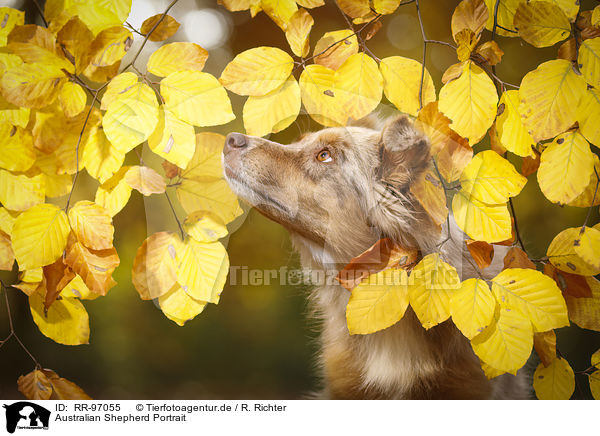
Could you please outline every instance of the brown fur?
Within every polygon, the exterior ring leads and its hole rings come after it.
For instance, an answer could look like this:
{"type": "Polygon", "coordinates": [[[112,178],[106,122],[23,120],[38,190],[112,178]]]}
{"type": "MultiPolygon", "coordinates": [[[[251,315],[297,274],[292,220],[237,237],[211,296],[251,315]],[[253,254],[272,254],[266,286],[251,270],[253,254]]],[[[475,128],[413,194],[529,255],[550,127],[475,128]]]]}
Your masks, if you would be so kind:
{"type": "MultiPolygon", "coordinates": [[[[441,252],[443,257],[457,268],[463,279],[476,276],[475,267],[463,251],[463,234],[453,225],[445,229],[443,237],[410,193],[410,186],[428,166],[430,161],[428,140],[403,115],[383,123],[375,118],[363,119],[353,126],[326,129],[304,135],[291,145],[282,145],[265,139],[230,133],[224,151],[225,175],[233,190],[266,216],[287,228],[300,255],[303,267],[315,270],[337,271],[380,238],[387,237],[405,246],[417,247],[424,253],[441,252]],[[318,161],[317,156],[326,149],[331,156],[331,162],[318,161]],[[442,245],[438,242],[447,235],[452,237],[442,245]]],[[[341,399],[444,399],[525,398],[527,394],[522,376],[502,376],[490,381],[485,376],[468,340],[448,321],[427,331],[420,324],[410,308],[401,321],[389,328],[369,335],[349,335],[344,314],[350,293],[338,285],[322,285],[315,288],[310,297],[314,312],[323,324],[321,364],[326,385],[323,397],[341,399]]],[[[500,266],[498,262],[487,269],[489,275],[497,273],[500,266]]]]}

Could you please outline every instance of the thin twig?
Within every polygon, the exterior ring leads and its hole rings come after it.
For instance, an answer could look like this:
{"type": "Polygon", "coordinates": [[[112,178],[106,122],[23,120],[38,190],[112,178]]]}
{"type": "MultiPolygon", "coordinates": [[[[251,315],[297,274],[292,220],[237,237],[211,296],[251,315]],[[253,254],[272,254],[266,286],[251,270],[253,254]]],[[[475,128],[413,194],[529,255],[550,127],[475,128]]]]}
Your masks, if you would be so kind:
{"type": "Polygon", "coordinates": [[[134,65],[136,61],[147,42],[150,36],[154,31],[161,23],[164,19],[169,11],[179,0],[173,0],[168,6],[160,18],[145,36],[143,41],[140,47],[131,62],[121,70],[123,71],[134,65]]]}
{"type": "Polygon", "coordinates": [[[24,344],[16,333],[14,327],[12,316],[9,303],[7,289],[3,282],[0,280],[0,291],[3,291],[5,299],[7,315],[9,323],[10,332],[6,339],[0,344],[1,348],[9,339],[14,338],[21,347],[32,360],[35,364],[36,368],[41,368],[41,366],[37,360],[24,344]]]}
{"type": "Polygon", "coordinates": [[[516,214],[512,198],[509,198],[509,204],[513,218],[514,222],[515,233],[517,240],[521,247],[524,252],[527,253],[527,251],[521,238],[516,214]]]}
{"type": "Polygon", "coordinates": [[[43,10],[40,5],[38,1],[39,0],[33,0],[33,2],[40,16],[45,27],[48,27],[48,23],[45,18],[43,10]]]}
{"type": "Polygon", "coordinates": [[[423,108],[423,89],[425,69],[426,58],[427,52],[427,39],[422,19],[420,8],[419,0],[415,0],[416,9],[423,42],[423,43],[421,74],[419,90],[419,109],[423,108]]]}
{"type": "Polygon", "coordinates": [[[165,191],[164,193],[167,199],[169,205],[179,228],[181,234],[181,238],[184,239],[185,235],[183,228],[174,208],[174,207],[167,192],[165,191]]]}

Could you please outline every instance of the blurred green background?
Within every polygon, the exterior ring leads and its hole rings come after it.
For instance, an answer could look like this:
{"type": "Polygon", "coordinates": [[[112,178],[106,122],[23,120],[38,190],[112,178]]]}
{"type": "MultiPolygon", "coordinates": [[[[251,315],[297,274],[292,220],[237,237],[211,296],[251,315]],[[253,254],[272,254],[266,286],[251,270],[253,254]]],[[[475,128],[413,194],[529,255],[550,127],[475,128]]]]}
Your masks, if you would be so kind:
{"type": "MultiPolygon", "coordinates": [[[[320,387],[314,358],[318,349],[317,326],[306,317],[305,288],[293,286],[226,286],[219,305],[209,305],[203,313],[181,328],[164,317],[152,302],[142,301],[131,284],[131,269],[136,250],[151,232],[177,229],[164,197],[143,199],[135,191],[128,205],[114,220],[116,230],[115,241],[122,262],[114,276],[118,284],[106,297],[84,303],[90,315],[91,344],[74,347],[59,345],[43,336],[33,323],[25,295],[13,288],[7,290],[17,333],[41,363],[78,384],[95,399],[165,398],[170,399],[207,398],[300,398],[320,387]]],[[[236,53],[262,44],[289,50],[283,32],[262,12],[251,20],[248,12],[231,13],[212,1],[181,0],[170,12],[183,26],[168,42],[183,40],[196,42],[211,52],[205,69],[217,76],[236,53]]],[[[228,246],[231,265],[259,269],[298,268],[298,263],[285,230],[252,210],[232,225],[228,246]]],[[[588,209],[564,208],[549,204],[533,179],[515,200],[519,225],[528,250],[533,257],[542,257],[553,237],[566,227],[581,226],[588,209]]],[[[414,5],[407,5],[382,19],[383,27],[367,44],[380,59],[395,54],[421,60],[422,41],[414,5]]],[[[497,71],[505,81],[518,84],[522,76],[542,62],[556,57],[558,46],[538,50],[520,40],[498,37],[498,41],[505,55],[497,71]]],[[[0,398],[21,398],[16,383],[18,376],[33,370],[33,363],[14,340],[0,349],[0,398]]],[[[590,354],[600,347],[600,335],[573,327],[558,332],[558,347],[576,371],[588,368],[590,354]]],[[[450,18],[457,1],[421,0],[421,8],[428,38],[450,42],[450,18]]],[[[345,28],[345,23],[333,3],[310,11],[316,21],[311,34],[311,47],[325,32],[345,28]]],[[[429,44],[427,66],[439,91],[443,70],[457,61],[455,53],[448,47],[429,44]]],[[[144,19],[165,9],[166,1],[134,0],[129,22],[138,28],[144,19]]],[[[303,131],[319,128],[304,115],[295,124],[270,139],[286,143],[303,131]]],[[[242,98],[230,94],[238,118],[226,126],[209,130],[225,134],[232,131],[243,131],[241,120],[242,98]]],[[[75,199],[92,198],[97,184],[85,174],[78,183],[75,199]]],[[[32,1],[4,0],[2,4],[26,10],[26,22],[39,22],[32,1]]],[[[575,398],[590,398],[586,377],[578,376],[575,398]]],[[[0,338],[8,334],[8,321],[3,298],[0,302],[0,338]]],[[[142,66],[149,55],[159,44],[149,43],[137,65],[142,66]]],[[[0,273],[0,278],[7,284],[15,283],[17,274],[13,273],[0,273]]],[[[145,162],[160,169],[160,160],[144,153],[145,162]]],[[[598,2],[587,0],[582,2],[582,10],[591,10],[598,2]]],[[[598,222],[598,209],[594,208],[591,224],[598,222]]],[[[138,37],[129,54],[134,53],[140,41],[138,37]]],[[[136,156],[128,156],[133,164],[136,156]]]]}

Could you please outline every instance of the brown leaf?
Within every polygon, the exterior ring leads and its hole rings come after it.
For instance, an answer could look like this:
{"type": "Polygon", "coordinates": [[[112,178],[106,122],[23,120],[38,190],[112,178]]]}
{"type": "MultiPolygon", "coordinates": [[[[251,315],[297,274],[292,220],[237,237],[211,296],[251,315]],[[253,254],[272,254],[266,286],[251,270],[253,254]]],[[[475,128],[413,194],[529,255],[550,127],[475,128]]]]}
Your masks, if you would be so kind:
{"type": "Polygon", "coordinates": [[[592,298],[592,292],[590,287],[584,276],[569,273],[559,270],[549,263],[544,265],[544,274],[554,279],[565,296],[570,296],[576,298],[592,298]]]}
{"type": "Polygon", "coordinates": [[[67,248],[67,253],[65,263],[76,273],[80,276],[86,285],[91,291],[100,295],[105,295],[116,283],[112,278],[112,274],[120,262],[119,257],[115,248],[104,250],[92,250],[87,248],[71,236],[67,248]]]}
{"type": "Polygon", "coordinates": [[[17,381],[18,389],[28,400],[49,400],[53,392],[51,382],[43,372],[37,369],[24,376],[20,376],[17,381]]]}
{"type": "Polygon", "coordinates": [[[175,177],[179,175],[180,169],[174,164],[166,160],[165,159],[162,163],[163,170],[164,168],[165,175],[167,178],[171,178],[175,177]]]}
{"type": "Polygon", "coordinates": [[[600,36],[600,29],[593,26],[591,21],[592,15],[592,11],[581,11],[577,18],[576,25],[580,31],[580,35],[583,40],[594,38],[600,36]]]}
{"type": "Polygon", "coordinates": [[[176,33],[180,25],[174,18],[168,15],[165,16],[155,29],[154,27],[159,21],[163,15],[162,13],[148,18],[142,24],[140,31],[142,34],[146,35],[154,28],[153,32],[147,37],[151,41],[164,41],[176,33]]]}
{"type": "Polygon", "coordinates": [[[512,247],[507,253],[504,258],[504,269],[513,268],[521,268],[536,269],[535,264],[530,260],[525,252],[521,248],[517,247],[512,247]]]}
{"type": "Polygon", "coordinates": [[[534,333],[534,347],[541,361],[545,367],[549,366],[556,357],[556,336],[554,330],[540,333],[534,333]]]}
{"type": "Polygon", "coordinates": [[[450,81],[458,78],[461,76],[463,69],[463,63],[456,63],[458,64],[454,64],[447,68],[443,74],[442,78],[442,82],[445,84],[450,81]]]}
{"type": "Polygon", "coordinates": [[[382,28],[382,24],[381,21],[375,21],[367,28],[365,36],[365,40],[369,40],[382,28]]]}
{"type": "Polygon", "coordinates": [[[57,34],[57,41],[68,59],[75,65],[75,71],[79,73],[83,72],[90,62],[90,49],[94,36],[92,32],[82,20],[76,15],[68,21],[57,34]]]}
{"type": "Polygon", "coordinates": [[[480,55],[487,61],[489,65],[494,65],[498,64],[501,60],[504,53],[495,41],[487,41],[479,46],[475,52],[480,55]]]}
{"type": "Polygon", "coordinates": [[[477,45],[478,39],[475,35],[472,30],[465,28],[458,32],[454,37],[457,44],[457,54],[459,61],[463,62],[469,59],[473,50],[474,50],[476,45],[477,45]]]}
{"type": "Polygon", "coordinates": [[[471,255],[481,270],[487,268],[491,263],[493,259],[494,255],[494,248],[492,244],[482,241],[475,241],[470,239],[465,241],[468,249],[471,255]]]}
{"type": "Polygon", "coordinates": [[[464,29],[469,29],[478,37],[485,27],[489,13],[486,5],[483,0],[463,0],[457,6],[452,16],[451,25],[452,33],[455,38],[458,33],[464,29]]]}
{"type": "Polygon", "coordinates": [[[52,385],[53,391],[52,399],[63,400],[91,400],[92,398],[88,395],[78,386],[74,383],[64,378],[59,377],[55,372],[49,369],[43,369],[41,372],[45,375],[52,385]]]}
{"type": "Polygon", "coordinates": [[[11,271],[13,267],[15,259],[14,253],[12,247],[10,236],[0,230],[0,270],[11,271]]]}
{"type": "Polygon", "coordinates": [[[62,290],[75,276],[73,272],[64,262],[62,256],[52,264],[43,267],[43,271],[46,282],[46,291],[44,305],[46,311],[56,299],[62,290]]]}
{"type": "Polygon", "coordinates": [[[523,158],[521,170],[521,174],[526,177],[536,172],[540,165],[540,158],[541,154],[534,150],[536,156],[537,157],[533,158],[529,156],[523,158]]]}
{"type": "Polygon", "coordinates": [[[355,257],[341,270],[336,278],[344,288],[350,291],[368,276],[392,267],[411,267],[417,260],[419,253],[417,249],[404,248],[396,244],[387,237],[378,241],[366,251],[355,257]]]}
{"type": "Polygon", "coordinates": [[[561,45],[558,50],[558,59],[563,59],[571,61],[575,61],[577,58],[577,52],[576,43],[574,38],[570,38],[561,45]]]}

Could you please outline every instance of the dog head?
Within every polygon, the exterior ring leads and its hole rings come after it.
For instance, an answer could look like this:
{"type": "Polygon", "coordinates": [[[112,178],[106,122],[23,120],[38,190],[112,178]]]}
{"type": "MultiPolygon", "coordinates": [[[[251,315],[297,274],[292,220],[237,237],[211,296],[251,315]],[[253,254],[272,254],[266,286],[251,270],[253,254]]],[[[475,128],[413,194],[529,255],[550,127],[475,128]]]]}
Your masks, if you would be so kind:
{"type": "Polygon", "coordinates": [[[410,186],[428,166],[430,161],[429,142],[423,134],[414,128],[412,122],[404,115],[383,122],[372,117],[353,126],[328,128],[303,135],[292,144],[284,145],[261,138],[235,133],[227,135],[223,156],[225,177],[236,194],[248,202],[263,214],[287,228],[291,233],[320,246],[333,247],[334,251],[354,256],[381,237],[390,237],[400,242],[410,238],[417,210],[410,194],[410,186]]]}

